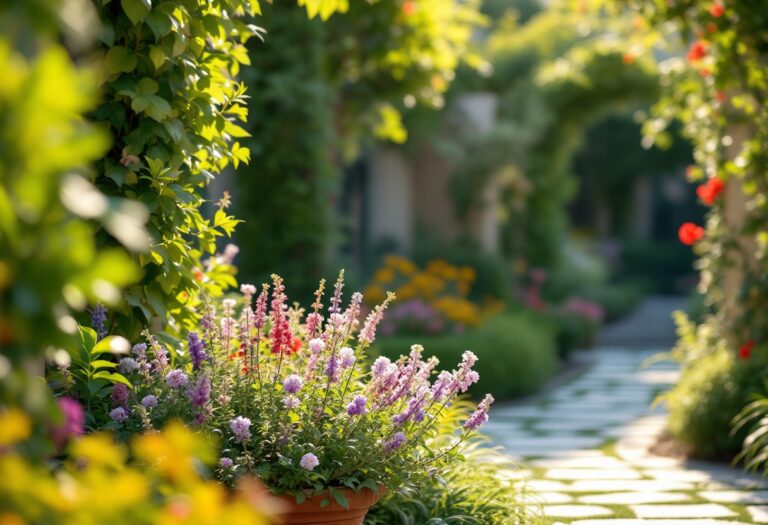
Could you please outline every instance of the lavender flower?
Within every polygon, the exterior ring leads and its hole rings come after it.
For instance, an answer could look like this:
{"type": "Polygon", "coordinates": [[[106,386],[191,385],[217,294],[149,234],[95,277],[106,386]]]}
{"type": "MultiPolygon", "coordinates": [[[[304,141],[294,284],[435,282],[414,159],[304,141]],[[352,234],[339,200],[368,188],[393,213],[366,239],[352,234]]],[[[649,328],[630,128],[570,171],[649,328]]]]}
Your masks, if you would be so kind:
{"type": "Polygon", "coordinates": [[[416,395],[409,400],[407,405],[403,412],[392,417],[393,423],[397,426],[399,426],[411,419],[418,422],[423,420],[425,416],[424,407],[426,401],[424,388],[422,388],[416,395]]]}
{"type": "Polygon", "coordinates": [[[479,380],[479,374],[475,371],[471,369],[477,361],[477,357],[470,351],[465,351],[462,356],[462,361],[459,366],[459,369],[453,375],[454,377],[453,382],[449,388],[449,392],[452,394],[458,392],[464,393],[468,390],[470,386],[479,380]]]}
{"type": "Polygon", "coordinates": [[[126,407],[128,402],[129,394],[128,388],[125,384],[121,383],[117,383],[112,387],[111,396],[111,400],[115,406],[121,406],[126,407]]]}
{"type": "Polygon", "coordinates": [[[371,369],[374,378],[378,378],[382,376],[387,370],[392,361],[389,358],[382,356],[376,359],[373,364],[371,369]]]}
{"type": "Polygon", "coordinates": [[[110,411],[109,415],[112,420],[119,423],[125,422],[129,418],[129,414],[128,410],[123,407],[117,407],[110,411]]]}
{"type": "Polygon", "coordinates": [[[283,404],[286,409],[295,409],[299,407],[300,403],[299,398],[293,395],[288,395],[283,398],[283,404]]]}
{"type": "Polygon", "coordinates": [[[311,471],[319,465],[319,461],[317,457],[312,453],[307,453],[302,456],[299,463],[301,467],[307,470],[311,471]]]}
{"type": "Polygon", "coordinates": [[[188,377],[182,370],[178,369],[174,369],[167,373],[165,378],[168,385],[172,388],[178,389],[182,388],[187,385],[188,381],[188,377]]]}
{"type": "Polygon", "coordinates": [[[406,437],[403,432],[399,431],[394,434],[388,441],[384,443],[384,450],[387,452],[392,452],[397,449],[401,447],[406,441],[406,437]]]}
{"type": "Polygon", "coordinates": [[[447,371],[441,371],[438,376],[432,387],[431,394],[432,398],[437,402],[442,401],[447,393],[449,388],[453,381],[453,375],[447,371]]]}
{"type": "Polygon", "coordinates": [[[355,354],[353,349],[349,347],[342,347],[339,352],[340,360],[340,364],[342,368],[348,368],[352,366],[355,362],[355,354]]]}
{"type": "Polygon", "coordinates": [[[302,378],[295,374],[291,374],[285,379],[283,383],[283,387],[286,392],[290,394],[294,394],[298,392],[302,388],[303,384],[302,378]]]}
{"type": "Polygon", "coordinates": [[[147,395],[141,400],[141,404],[144,408],[148,409],[151,409],[157,406],[158,402],[157,396],[149,394],[151,395],[147,395]]]}
{"type": "Polygon", "coordinates": [[[493,395],[487,394],[483,400],[478,405],[474,412],[467,420],[464,424],[464,427],[470,430],[475,430],[488,421],[488,411],[494,400],[493,395]]]}
{"type": "Polygon", "coordinates": [[[235,437],[236,442],[243,443],[248,440],[251,436],[250,427],[251,423],[250,419],[239,416],[230,421],[230,427],[235,437]]]}
{"type": "Polygon", "coordinates": [[[340,306],[342,298],[342,292],[344,285],[344,271],[343,268],[340,272],[338,277],[334,286],[334,293],[331,300],[331,304],[329,308],[329,313],[340,313],[340,306]]]}
{"type": "Polygon", "coordinates": [[[151,338],[150,341],[154,356],[153,367],[156,372],[164,372],[167,367],[169,366],[168,361],[168,355],[166,349],[161,346],[154,338],[151,338]]]}
{"type": "Polygon", "coordinates": [[[138,343],[133,346],[132,352],[135,355],[137,359],[142,360],[146,359],[146,355],[147,345],[146,343],[138,343]]]}
{"type": "Polygon", "coordinates": [[[309,348],[312,354],[317,354],[321,353],[326,347],[325,341],[321,338],[314,338],[309,341],[309,348]]]}
{"type": "Polygon", "coordinates": [[[211,392],[211,383],[210,379],[206,373],[203,373],[198,379],[193,389],[190,394],[190,400],[192,405],[196,407],[202,407],[209,401],[211,392]]]}
{"type": "Polygon", "coordinates": [[[372,344],[375,340],[376,330],[378,325],[383,318],[384,313],[389,303],[395,297],[393,293],[388,293],[387,297],[383,303],[375,307],[374,310],[370,312],[366,319],[363,327],[359,334],[358,338],[361,343],[365,343],[372,344]]]}
{"type": "Polygon", "coordinates": [[[334,354],[331,354],[328,359],[324,373],[330,380],[330,381],[336,383],[339,379],[339,374],[340,370],[338,357],[334,354]]]}
{"type": "Polygon", "coordinates": [[[257,329],[261,329],[266,324],[267,314],[268,285],[264,284],[262,286],[262,290],[255,304],[254,317],[254,325],[257,329]]]}
{"type": "Polygon", "coordinates": [[[135,359],[128,357],[121,359],[118,368],[121,373],[125,375],[131,374],[132,372],[136,370],[139,366],[138,362],[135,359]]]}
{"type": "Polygon", "coordinates": [[[205,343],[200,339],[199,334],[195,331],[193,331],[188,334],[188,348],[194,371],[199,370],[203,361],[209,359],[205,351],[205,343]]]}
{"type": "Polygon", "coordinates": [[[348,405],[346,410],[348,415],[355,416],[364,415],[367,411],[366,409],[367,399],[364,395],[357,395],[348,405]]]}
{"type": "Polygon", "coordinates": [[[106,326],[107,314],[107,309],[101,304],[97,304],[91,312],[91,317],[92,325],[97,334],[97,340],[103,339],[107,334],[106,326]]]}
{"type": "Polygon", "coordinates": [[[247,304],[250,304],[252,297],[256,294],[257,288],[252,284],[243,284],[240,286],[240,290],[244,297],[247,304]]]}
{"type": "Polygon", "coordinates": [[[221,457],[218,463],[220,467],[227,469],[233,468],[234,464],[234,463],[232,459],[227,457],[221,457]]]}

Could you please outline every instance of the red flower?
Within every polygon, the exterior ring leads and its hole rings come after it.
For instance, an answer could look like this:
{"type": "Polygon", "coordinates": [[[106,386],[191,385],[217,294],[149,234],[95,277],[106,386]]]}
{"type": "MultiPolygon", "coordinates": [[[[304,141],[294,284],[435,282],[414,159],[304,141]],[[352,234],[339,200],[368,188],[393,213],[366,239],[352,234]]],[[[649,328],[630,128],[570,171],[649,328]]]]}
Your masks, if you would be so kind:
{"type": "Polygon", "coordinates": [[[718,27],[714,22],[709,22],[707,25],[707,31],[710,33],[714,33],[717,31],[718,27]]]}
{"type": "Polygon", "coordinates": [[[746,360],[750,358],[753,350],[757,343],[753,340],[750,340],[745,343],[739,348],[739,357],[744,360],[746,360]]]}
{"type": "Polygon", "coordinates": [[[725,92],[723,91],[718,90],[715,94],[715,97],[718,103],[723,103],[727,100],[727,96],[725,92]]]}
{"type": "Polygon", "coordinates": [[[702,59],[706,56],[707,52],[707,46],[706,42],[699,40],[694,43],[688,53],[687,58],[689,62],[696,62],[702,59]]]}
{"type": "Polygon", "coordinates": [[[298,337],[294,337],[291,342],[291,346],[290,344],[292,354],[293,353],[298,353],[302,346],[302,342],[300,338],[298,337]]]}
{"type": "Polygon", "coordinates": [[[725,184],[719,177],[711,177],[706,183],[701,185],[696,188],[697,195],[705,205],[711,206],[720,194],[725,189],[725,184]]]}
{"type": "Polygon", "coordinates": [[[415,2],[413,1],[407,0],[403,3],[402,7],[402,11],[404,15],[409,16],[415,14],[417,7],[415,2]]]}
{"type": "Polygon", "coordinates": [[[711,72],[709,68],[703,67],[699,72],[699,73],[702,78],[706,78],[710,76],[711,74],[711,72]]]}
{"type": "Polygon", "coordinates": [[[717,18],[721,17],[724,13],[725,12],[725,8],[722,4],[718,2],[715,2],[710,5],[709,11],[710,15],[716,18],[717,18]]]}
{"type": "Polygon", "coordinates": [[[686,245],[692,245],[703,237],[704,233],[704,229],[700,226],[690,222],[686,222],[679,228],[678,235],[681,242],[686,245]]]}
{"type": "Polygon", "coordinates": [[[635,60],[635,57],[631,52],[627,52],[623,54],[622,59],[622,60],[625,65],[629,65],[633,64],[635,60]]]}

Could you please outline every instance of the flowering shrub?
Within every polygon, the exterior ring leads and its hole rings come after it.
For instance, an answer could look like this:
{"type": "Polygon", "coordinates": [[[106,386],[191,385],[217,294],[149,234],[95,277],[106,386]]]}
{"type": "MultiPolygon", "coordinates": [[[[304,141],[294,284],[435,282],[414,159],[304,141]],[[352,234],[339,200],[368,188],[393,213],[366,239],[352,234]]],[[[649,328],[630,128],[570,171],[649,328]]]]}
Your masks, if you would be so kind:
{"type": "MultiPolygon", "coordinates": [[[[168,420],[179,418],[193,426],[220,435],[223,445],[216,472],[220,480],[231,484],[241,473],[254,473],[275,491],[295,493],[299,501],[306,496],[304,489],[319,491],[330,487],[332,496],[343,505],[343,494],[333,487],[376,488],[378,484],[406,483],[410,476],[450,460],[465,437],[487,420],[492,397],[487,395],[449,441],[437,447],[429,446],[445,408],[480,378],[473,368],[477,359],[473,352],[465,351],[456,370],[436,372],[437,358],[424,359],[421,345],[413,345],[409,354],[393,362],[381,356],[369,368],[364,352],[375,339],[378,326],[394,295],[390,294],[360,322],[363,294],[353,293],[347,307],[342,309],[343,272],[334,288],[328,310],[322,309],[323,282],[309,311],[289,305],[281,277],[273,276],[272,286],[263,285],[259,293],[254,285],[241,285],[242,300],[224,299],[219,315],[209,303],[198,330],[188,332],[185,350],[170,352],[147,331],[146,342],[139,343],[115,365],[128,383],[114,382],[95,425],[116,430],[122,436],[162,427],[168,420]]],[[[70,393],[83,391],[71,386],[70,393]]]]}
{"type": "Polygon", "coordinates": [[[475,270],[468,266],[454,266],[442,260],[431,260],[423,270],[407,258],[391,255],[386,257],[384,266],[377,270],[365,291],[366,296],[370,301],[377,302],[385,297],[384,287],[393,288],[401,303],[392,307],[390,316],[382,322],[382,333],[389,335],[396,333],[412,333],[432,334],[450,330],[459,332],[465,328],[478,325],[483,319],[502,310],[504,306],[501,301],[489,298],[481,305],[469,299],[469,293],[476,276],[475,270]]]}

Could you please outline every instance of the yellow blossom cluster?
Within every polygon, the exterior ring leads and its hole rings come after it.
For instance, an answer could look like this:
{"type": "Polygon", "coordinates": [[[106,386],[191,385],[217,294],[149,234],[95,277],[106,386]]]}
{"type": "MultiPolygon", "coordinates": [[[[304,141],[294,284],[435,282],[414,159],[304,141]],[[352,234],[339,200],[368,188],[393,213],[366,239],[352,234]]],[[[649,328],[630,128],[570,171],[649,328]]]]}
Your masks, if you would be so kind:
{"type": "Polygon", "coordinates": [[[32,422],[23,411],[11,408],[0,412],[0,525],[189,525],[214,525],[224,523],[248,525],[267,525],[273,522],[266,511],[269,501],[262,496],[263,489],[256,485],[231,491],[218,482],[201,478],[198,467],[203,464],[211,464],[215,459],[213,444],[178,423],[172,423],[162,432],[137,436],[129,447],[115,442],[113,436],[107,433],[93,434],[74,440],[68,450],[68,459],[52,473],[49,466],[32,462],[20,452],[32,432],[32,422]]]}
{"type": "Polygon", "coordinates": [[[385,259],[384,265],[375,272],[371,281],[364,291],[364,296],[369,303],[376,304],[385,298],[386,290],[394,290],[399,301],[422,300],[431,306],[449,321],[465,326],[475,326],[484,318],[503,309],[505,305],[500,301],[489,298],[480,305],[469,298],[469,294],[476,275],[475,269],[468,266],[455,266],[441,259],[430,260],[423,269],[407,258],[389,254],[385,259]]]}

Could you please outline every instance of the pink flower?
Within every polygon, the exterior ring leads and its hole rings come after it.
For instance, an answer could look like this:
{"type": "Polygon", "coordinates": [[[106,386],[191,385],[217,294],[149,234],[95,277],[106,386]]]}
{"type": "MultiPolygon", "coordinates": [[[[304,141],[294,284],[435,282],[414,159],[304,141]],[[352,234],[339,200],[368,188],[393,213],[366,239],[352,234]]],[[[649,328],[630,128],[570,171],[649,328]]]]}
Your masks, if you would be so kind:
{"type": "Polygon", "coordinates": [[[477,407],[475,411],[467,420],[464,425],[464,427],[470,430],[475,430],[484,424],[488,419],[488,410],[495,399],[488,393],[477,407]]]}
{"type": "Polygon", "coordinates": [[[50,429],[51,438],[59,447],[63,446],[68,438],[82,435],[84,432],[85,414],[83,408],[76,400],[68,397],[57,398],[57,404],[62,416],[62,423],[58,424],[52,425],[50,429]]]}
{"type": "Polygon", "coordinates": [[[301,467],[307,470],[311,471],[319,465],[319,460],[315,455],[311,453],[307,453],[302,456],[299,463],[301,467]]]}

